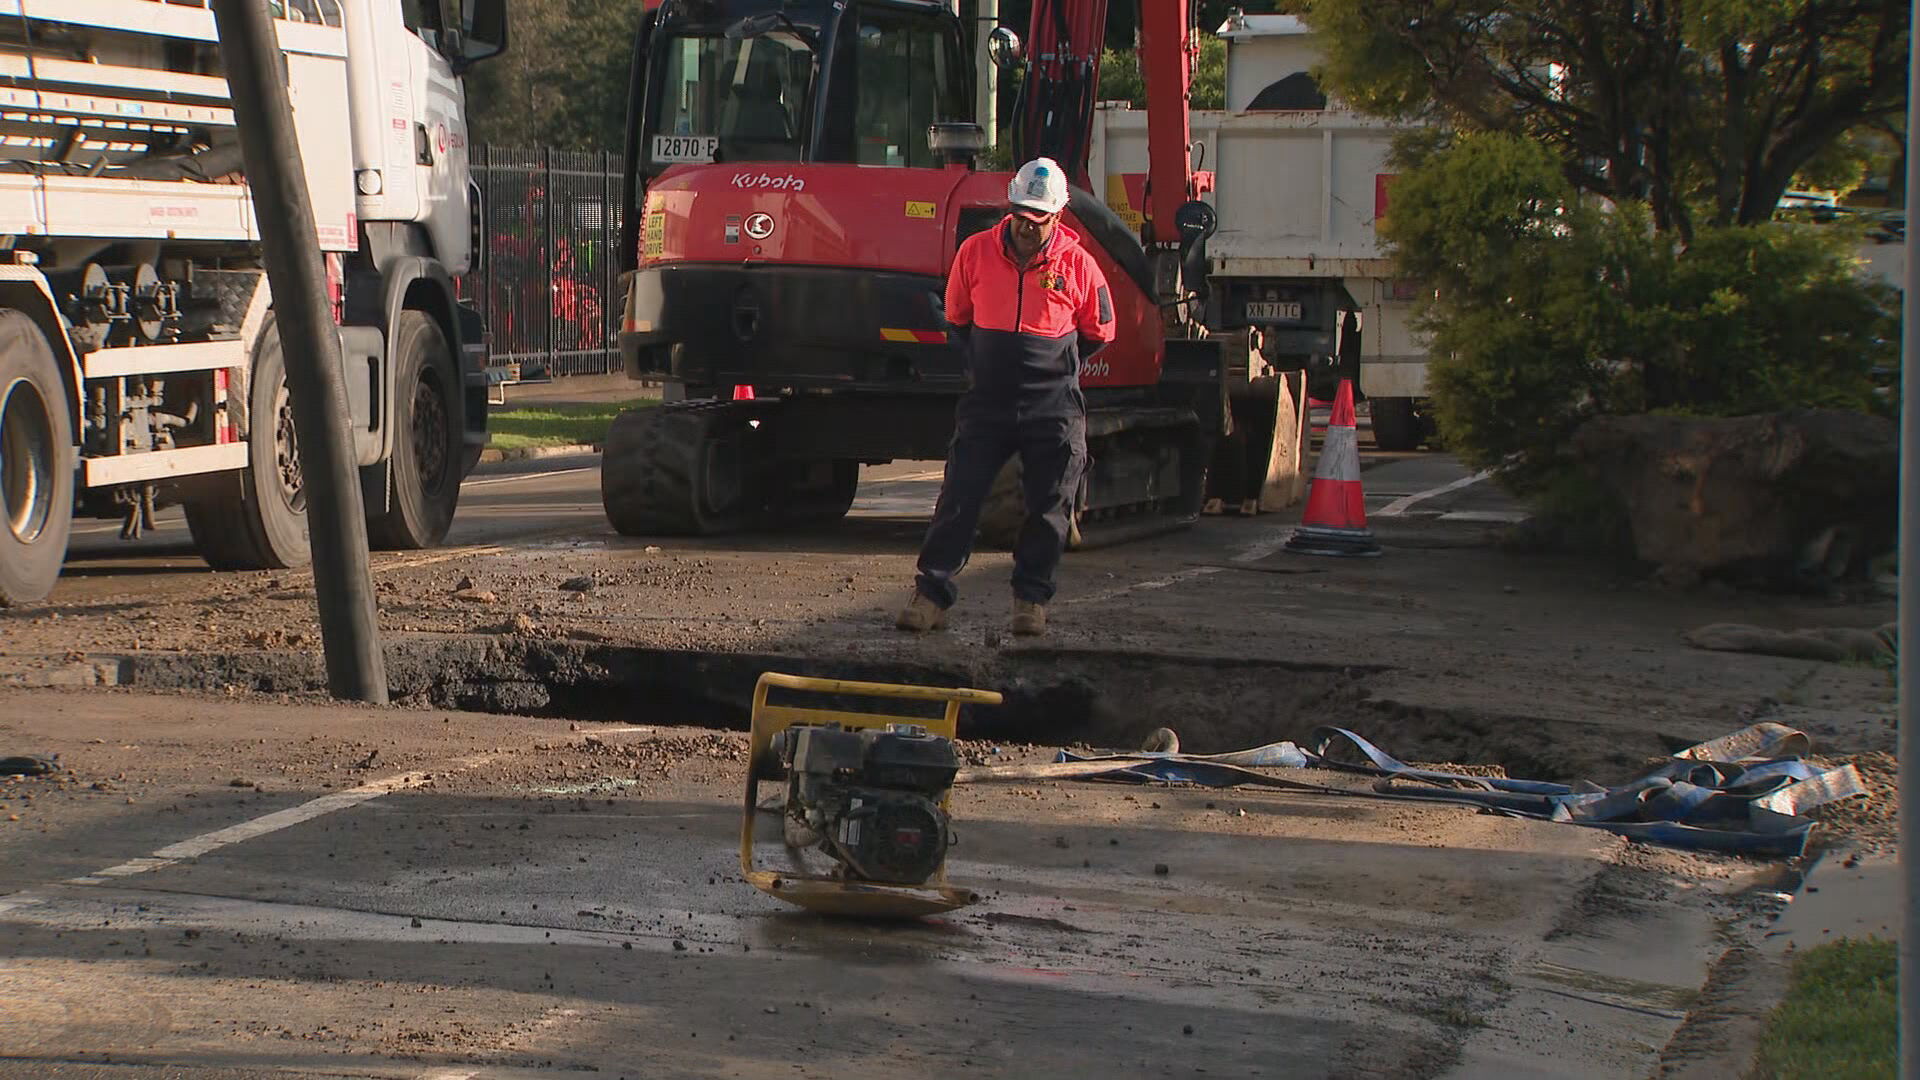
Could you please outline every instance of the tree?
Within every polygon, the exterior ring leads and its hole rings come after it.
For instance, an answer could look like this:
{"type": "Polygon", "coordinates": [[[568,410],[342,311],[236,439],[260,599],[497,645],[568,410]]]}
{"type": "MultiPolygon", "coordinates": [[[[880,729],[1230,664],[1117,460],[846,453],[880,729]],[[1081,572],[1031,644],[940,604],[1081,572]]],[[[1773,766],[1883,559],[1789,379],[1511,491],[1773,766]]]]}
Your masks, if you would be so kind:
{"type": "Polygon", "coordinates": [[[1848,132],[1904,112],[1911,0],[1323,0],[1311,0],[1306,16],[1327,49],[1321,79],[1332,91],[1367,111],[1403,118],[1428,117],[1462,130],[1513,133],[1553,148],[1570,183],[1609,199],[1645,201],[1656,228],[1688,237],[1700,220],[1722,225],[1766,222],[1791,181],[1848,132]]]}
{"type": "Polygon", "coordinates": [[[640,11],[638,0],[604,3],[597,0],[515,0],[510,7],[509,50],[499,60],[476,66],[468,85],[476,141],[496,144],[623,152],[630,56],[640,11]]]}
{"type": "Polygon", "coordinates": [[[1396,270],[1426,285],[1418,323],[1431,337],[1429,384],[1448,445],[1474,466],[1501,468],[1503,482],[1524,493],[1551,493],[1578,479],[1578,466],[1567,457],[1572,433],[1591,416],[1667,412],[1697,415],[1741,415],[1816,406],[1869,410],[1879,407],[1874,370],[1897,364],[1895,308],[1887,289],[1860,281],[1850,258],[1848,228],[1775,222],[1749,226],[1702,225],[1684,246],[1675,234],[1652,229],[1648,206],[1630,200],[1608,205],[1578,192],[1548,145],[1504,132],[1442,135],[1417,167],[1400,175],[1382,231],[1395,252],[1396,270]]]}
{"type": "MultiPolygon", "coordinates": [[[[1104,101],[1128,101],[1136,108],[1147,107],[1146,89],[1137,54],[1131,50],[1106,50],[1101,61],[1098,99],[1104,101]]],[[[1190,109],[1221,109],[1225,107],[1225,42],[1209,34],[1201,38],[1201,54],[1196,64],[1190,91],[1190,109]]]]}

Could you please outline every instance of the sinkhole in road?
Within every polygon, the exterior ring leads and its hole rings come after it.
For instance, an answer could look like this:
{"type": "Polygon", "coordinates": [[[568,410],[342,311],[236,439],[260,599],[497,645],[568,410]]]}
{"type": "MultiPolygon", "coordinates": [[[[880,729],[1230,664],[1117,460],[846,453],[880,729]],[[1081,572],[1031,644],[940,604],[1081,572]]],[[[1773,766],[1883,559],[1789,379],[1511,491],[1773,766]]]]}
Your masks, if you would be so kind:
{"type": "MultiPolygon", "coordinates": [[[[1204,753],[1243,749],[1281,740],[1303,741],[1318,726],[1351,728],[1403,760],[1500,765],[1513,775],[1560,780],[1621,772],[1664,750],[1648,734],[1645,745],[1572,722],[1380,700],[1369,686],[1386,668],[1021,645],[946,663],[896,658],[846,658],[632,647],[598,642],[503,635],[413,635],[387,640],[389,689],[397,705],[609,723],[745,730],[756,683],[764,672],[887,683],[992,689],[1005,695],[1005,705],[963,710],[961,737],[1066,746],[1137,747],[1155,728],[1172,728],[1186,751],[1204,753]]],[[[118,683],[157,689],[313,693],[326,686],[320,658],[312,653],[258,651],[215,654],[145,654],[122,659],[118,683]]]]}

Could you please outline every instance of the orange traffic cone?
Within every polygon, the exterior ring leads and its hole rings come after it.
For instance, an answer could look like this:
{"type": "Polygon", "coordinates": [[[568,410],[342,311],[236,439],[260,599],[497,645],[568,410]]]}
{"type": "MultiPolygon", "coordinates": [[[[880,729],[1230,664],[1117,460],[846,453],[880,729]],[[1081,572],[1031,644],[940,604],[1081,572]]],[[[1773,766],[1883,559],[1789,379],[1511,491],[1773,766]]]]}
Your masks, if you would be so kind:
{"type": "Polygon", "coordinates": [[[752,385],[734,385],[733,391],[732,400],[736,401],[749,400],[754,400],[754,393],[752,385]]]}
{"type": "Polygon", "coordinates": [[[1339,386],[1301,522],[1285,545],[1287,551],[1303,554],[1354,557],[1378,556],[1382,552],[1366,522],[1351,382],[1343,378],[1339,386]]]}

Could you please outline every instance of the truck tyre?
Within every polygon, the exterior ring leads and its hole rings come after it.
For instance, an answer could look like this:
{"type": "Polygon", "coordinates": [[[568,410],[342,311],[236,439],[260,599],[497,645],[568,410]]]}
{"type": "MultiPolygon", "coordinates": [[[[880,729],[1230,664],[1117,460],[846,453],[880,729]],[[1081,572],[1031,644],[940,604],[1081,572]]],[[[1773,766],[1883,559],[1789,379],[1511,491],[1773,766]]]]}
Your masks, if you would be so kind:
{"type": "Polygon", "coordinates": [[[1423,441],[1420,418],[1415,413],[1413,399],[1404,397],[1370,398],[1373,434],[1377,448],[1382,451],[1399,452],[1417,450],[1423,441]]]}
{"type": "Polygon", "coordinates": [[[391,490],[386,510],[368,509],[367,526],[372,547],[390,550],[429,548],[443,541],[451,526],[460,492],[463,455],[458,376],[450,347],[437,322],[423,311],[403,310],[393,328],[391,353],[396,363],[393,455],[390,464],[391,490]]]}
{"type": "Polygon", "coordinates": [[[248,393],[248,466],[242,474],[239,492],[187,500],[183,508],[197,551],[212,568],[226,571],[298,568],[309,564],[311,556],[307,520],[307,497],[278,326],[270,318],[257,342],[248,393]]]}
{"type": "Polygon", "coordinates": [[[0,310],[0,607],[41,601],[50,593],[60,573],[69,538],[74,501],[75,450],[64,384],[48,343],[30,318],[14,310],[0,310]]]}

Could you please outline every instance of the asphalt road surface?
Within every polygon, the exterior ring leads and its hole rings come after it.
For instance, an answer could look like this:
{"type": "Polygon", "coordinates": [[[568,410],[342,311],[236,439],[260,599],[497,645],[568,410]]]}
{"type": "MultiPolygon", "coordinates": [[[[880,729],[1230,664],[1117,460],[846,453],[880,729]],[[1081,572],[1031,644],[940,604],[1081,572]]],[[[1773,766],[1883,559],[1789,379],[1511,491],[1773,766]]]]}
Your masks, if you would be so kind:
{"type": "MultiPolygon", "coordinates": [[[[486,465],[466,481],[447,546],[498,544],[526,538],[608,533],[600,499],[598,454],[486,465]]],[[[158,514],[157,529],[132,542],[119,539],[119,521],[84,519],[75,522],[65,569],[52,599],[57,603],[81,601],[108,593],[178,593],[199,588],[209,572],[195,552],[180,509],[172,508],[158,514]]],[[[1485,482],[1453,487],[1469,479],[1469,473],[1447,454],[1362,454],[1369,514],[1455,515],[1455,520],[1512,521],[1517,517],[1512,502],[1485,482]]],[[[917,524],[929,516],[940,485],[940,462],[898,462],[866,468],[851,518],[917,524]]]]}
{"type": "MultiPolygon", "coordinates": [[[[1133,746],[1154,725],[1174,726],[1192,750],[1241,749],[1337,722],[1414,761],[1496,764],[1528,777],[1620,781],[1671,747],[1765,718],[1815,732],[1821,753],[1883,752],[1891,743],[1891,693],[1873,669],[1686,649],[1680,632],[1705,622],[1884,622],[1885,608],[1646,588],[1628,569],[1502,548],[1486,525],[1515,517],[1502,494],[1443,454],[1367,455],[1363,481],[1383,557],[1320,561],[1282,552],[1293,513],[1223,521],[1067,560],[1057,623],[1040,643],[1002,642],[1004,553],[980,554],[950,632],[916,639],[890,627],[939,478],[933,464],[870,469],[851,523],[813,531],[662,544],[613,536],[601,513],[594,457],[494,469],[469,480],[448,551],[379,557],[382,614],[395,638],[440,649],[410,672],[451,693],[381,710],[319,703],[296,678],[253,683],[222,664],[253,658],[286,676],[314,658],[311,581],[301,574],[213,575],[192,553],[180,525],[124,546],[109,523],[85,523],[52,604],[0,617],[0,753],[59,754],[58,775],[0,780],[0,1080],[232,1080],[265,1076],[475,1080],[575,1077],[1326,1077],[1645,1076],[1659,1067],[1718,959],[1768,933],[1762,909],[1786,882],[1781,865],[1647,848],[1591,830],[1438,806],[1324,795],[1037,782],[970,786],[957,794],[952,874],[984,898],[950,917],[907,928],[827,922],[797,914],[739,879],[743,752],[739,733],[670,728],[727,719],[719,693],[685,699],[640,660],[707,678],[730,657],[873,663],[1033,694],[1024,740],[1133,746]],[[583,681],[559,718],[475,713],[564,660],[583,681]],[[167,668],[170,657],[208,681],[61,690],[23,679],[167,668]]],[[[1045,747],[970,745],[976,760],[1046,761],[1045,747]]]]}

